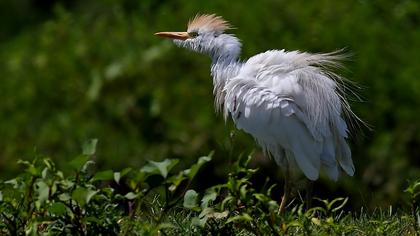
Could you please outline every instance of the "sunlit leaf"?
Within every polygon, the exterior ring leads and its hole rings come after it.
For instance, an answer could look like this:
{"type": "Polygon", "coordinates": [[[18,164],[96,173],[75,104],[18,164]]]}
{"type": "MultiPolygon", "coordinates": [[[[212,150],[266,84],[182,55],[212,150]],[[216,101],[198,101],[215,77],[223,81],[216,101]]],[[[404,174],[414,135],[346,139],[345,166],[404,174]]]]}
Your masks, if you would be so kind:
{"type": "Polygon", "coordinates": [[[311,220],[312,223],[316,225],[321,225],[321,223],[320,219],[316,217],[312,217],[311,220]]]}
{"type": "Polygon", "coordinates": [[[121,177],[121,173],[119,172],[115,172],[114,174],[113,172],[113,177],[115,182],[119,184],[119,182],[121,177]]]}
{"type": "Polygon", "coordinates": [[[35,184],[35,190],[37,194],[37,198],[40,202],[41,204],[47,200],[49,196],[49,193],[50,189],[48,185],[45,182],[41,181],[40,181],[35,184]]]}
{"type": "Polygon", "coordinates": [[[124,169],[120,172],[115,172],[114,174],[114,178],[115,182],[119,184],[120,179],[126,175],[131,172],[132,169],[130,168],[126,168],[124,169]]]}
{"type": "Polygon", "coordinates": [[[86,155],[94,155],[96,151],[96,147],[98,142],[98,139],[91,139],[82,144],[84,145],[82,147],[83,151],[83,154],[86,155]]]}
{"type": "Polygon", "coordinates": [[[132,200],[138,197],[139,195],[140,194],[136,194],[132,192],[130,192],[128,193],[123,196],[127,199],[132,200]]]}
{"type": "Polygon", "coordinates": [[[194,209],[194,208],[198,207],[198,193],[195,191],[190,189],[185,193],[184,198],[183,206],[186,208],[190,209],[194,209]]]}
{"type": "Polygon", "coordinates": [[[41,176],[44,180],[47,176],[48,172],[48,168],[46,166],[41,173],[41,176]]]}
{"type": "Polygon", "coordinates": [[[144,172],[150,174],[159,174],[164,178],[166,178],[169,172],[179,161],[180,160],[174,159],[164,159],[166,160],[160,162],[150,161],[141,169],[144,172]]]}
{"type": "Polygon", "coordinates": [[[248,190],[247,189],[247,184],[243,185],[242,185],[240,189],[240,194],[241,198],[246,198],[248,190]]]}
{"type": "Polygon", "coordinates": [[[58,184],[62,187],[60,188],[67,189],[72,188],[75,184],[75,183],[69,180],[65,179],[58,182],[58,184]]]}
{"type": "Polygon", "coordinates": [[[171,192],[175,191],[182,182],[182,181],[186,179],[188,177],[185,177],[181,171],[178,175],[174,175],[168,178],[167,182],[171,184],[169,188],[169,189],[171,192]]]}
{"type": "Polygon", "coordinates": [[[213,210],[205,215],[209,218],[218,219],[222,219],[228,217],[229,213],[227,210],[222,212],[216,212],[213,210]]]}
{"type": "Polygon", "coordinates": [[[226,223],[235,222],[248,222],[252,221],[252,217],[248,214],[246,213],[242,213],[242,214],[231,217],[229,217],[226,223]]]}
{"type": "Polygon", "coordinates": [[[9,185],[9,184],[13,186],[13,188],[19,188],[19,184],[17,180],[15,179],[9,179],[11,180],[4,181],[4,183],[9,185]]]}
{"type": "Polygon", "coordinates": [[[341,204],[339,206],[332,208],[332,210],[330,211],[335,212],[343,208],[346,204],[348,200],[348,197],[345,198],[338,198],[332,201],[331,204],[331,208],[336,202],[340,202],[341,200],[341,204]]]}
{"type": "Polygon", "coordinates": [[[64,202],[70,200],[71,198],[69,194],[67,193],[63,193],[59,195],[58,194],[58,198],[59,200],[64,202]]]}
{"type": "Polygon", "coordinates": [[[206,193],[203,197],[201,201],[201,208],[207,208],[211,202],[212,202],[216,199],[217,195],[217,193],[213,191],[210,191],[206,193]]]}

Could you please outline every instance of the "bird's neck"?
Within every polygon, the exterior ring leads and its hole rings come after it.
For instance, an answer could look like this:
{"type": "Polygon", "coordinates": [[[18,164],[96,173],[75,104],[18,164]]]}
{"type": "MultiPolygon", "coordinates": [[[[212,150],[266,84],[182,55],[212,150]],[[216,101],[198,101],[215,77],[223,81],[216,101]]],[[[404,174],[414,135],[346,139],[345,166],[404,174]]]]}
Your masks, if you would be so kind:
{"type": "Polygon", "coordinates": [[[214,87],[213,89],[213,93],[215,97],[215,106],[217,111],[221,111],[224,105],[225,101],[225,97],[226,93],[225,94],[224,88],[227,82],[228,81],[233,78],[238,74],[241,67],[243,63],[239,61],[238,56],[216,56],[212,58],[211,73],[213,77],[213,83],[214,87]]]}

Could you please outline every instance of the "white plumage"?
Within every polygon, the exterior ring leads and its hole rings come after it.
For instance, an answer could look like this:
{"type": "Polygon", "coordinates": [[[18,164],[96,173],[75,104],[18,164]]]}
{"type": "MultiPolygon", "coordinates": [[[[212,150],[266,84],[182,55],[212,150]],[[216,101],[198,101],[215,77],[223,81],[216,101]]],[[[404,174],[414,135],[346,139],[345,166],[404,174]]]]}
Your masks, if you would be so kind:
{"type": "Polygon", "coordinates": [[[333,54],[311,54],[295,52],[289,52],[273,50],[256,55],[243,64],[237,75],[227,81],[223,91],[225,95],[224,111],[225,115],[231,115],[237,127],[252,135],[262,147],[264,151],[272,156],[280,167],[295,162],[307,177],[312,180],[317,180],[321,166],[325,168],[330,178],[334,180],[338,178],[338,166],[345,170],[347,174],[354,175],[354,170],[350,150],[345,140],[347,136],[347,125],[341,116],[342,110],[342,101],[338,92],[337,84],[325,68],[329,65],[333,65],[339,57],[333,54]]]}
{"type": "Polygon", "coordinates": [[[213,15],[198,15],[189,23],[188,32],[161,32],[156,35],[174,38],[174,42],[179,46],[210,55],[212,59],[211,71],[213,78],[214,86],[215,102],[217,109],[223,112],[225,119],[230,116],[238,128],[252,135],[263,149],[265,153],[272,157],[279,166],[286,168],[297,165],[309,180],[318,180],[320,170],[324,168],[330,179],[337,180],[341,168],[351,177],[354,173],[354,168],[351,156],[351,152],[346,140],[348,136],[348,129],[343,115],[353,115],[341,89],[342,78],[330,70],[339,66],[339,62],[342,57],[339,53],[312,54],[296,51],[272,50],[253,56],[244,62],[239,60],[241,44],[237,38],[223,32],[231,26],[220,17],[213,15]]]}

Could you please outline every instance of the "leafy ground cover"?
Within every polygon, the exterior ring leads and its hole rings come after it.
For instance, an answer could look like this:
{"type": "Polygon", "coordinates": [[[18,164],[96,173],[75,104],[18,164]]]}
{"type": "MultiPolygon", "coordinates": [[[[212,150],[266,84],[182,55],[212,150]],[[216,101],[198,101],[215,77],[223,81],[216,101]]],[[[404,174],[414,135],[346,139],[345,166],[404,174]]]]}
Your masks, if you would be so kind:
{"type": "Polygon", "coordinates": [[[279,204],[272,197],[272,190],[277,187],[268,178],[265,185],[258,188],[252,184],[251,178],[258,170],[247,167],[252,156],[243,156],[232,166],[232,170],[223,183],[211,187],[203,191],[196,191],[190,188],[193,181],[202,167],[212,160],[212,154],[198,158],[197,162],[187,169],[175,171],[179,160],[169,159],[159,162],[150,161],[138,170],[127,168],[120,171],[106,170],[96,170],[94,160],[97,140],[91,140],[84,145],[82,154],[68,164],[68,170],[59,170],[51,159],[37,154],[32,162],[19,161],[25,170],[15,178],[0,182],[0,233],[6,235],[181,235],[417,235],[420,222],[419,211],[416,202],[420,192],[420,182],[413,182],[404,192],[412,199],[405,210],[394,210],[391,205],[388,209],[378,209],[372,212],[367,212],[362,209],[358,212],[349,212],[344,209],[349,198],[323,199],[314,198],[315,206],[308,209],[302,201],[296,200],[289,204],[287,212],[283,214],[278,213],[279,204]]]}

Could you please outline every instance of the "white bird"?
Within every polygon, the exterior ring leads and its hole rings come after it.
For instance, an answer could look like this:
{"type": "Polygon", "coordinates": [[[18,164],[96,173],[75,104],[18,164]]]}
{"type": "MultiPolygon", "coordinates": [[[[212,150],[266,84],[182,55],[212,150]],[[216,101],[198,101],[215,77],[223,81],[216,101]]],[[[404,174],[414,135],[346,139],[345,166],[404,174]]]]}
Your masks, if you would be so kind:
{"type": "Polygon", "coordinates": [[[252,57],[245,61],[240,61],[241,44],[239,38],[224,32],[232,27],[221,16],[212,15],[198,15],[190,21],[186,32],[160,32],[155,35],[173,38],[176,45],[198,52],[210,55],[212,60],[211,71],[213,78],[215,102],[216,109],[223,112],[225,120],[230,116],[237,127],[252,135],[268,157],[272,157],[285,173],[285,188],[279,211],[283,212],[289,193],[289,169],[297,166],[309,180],[317,180],[322,167],[331,179],[336,181],[341,170],[353,177],[355,169],[352,161],[350,148],[346,141],[349,132],[344,116],[357,118],[351,110],[344,93],[343,78],[330,70],[340,66],[339,62],[344,57],[338,52],[319,54],[312,54],[298,51],[270,50],[252,57]]]}

